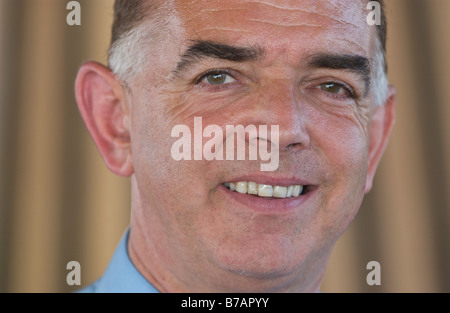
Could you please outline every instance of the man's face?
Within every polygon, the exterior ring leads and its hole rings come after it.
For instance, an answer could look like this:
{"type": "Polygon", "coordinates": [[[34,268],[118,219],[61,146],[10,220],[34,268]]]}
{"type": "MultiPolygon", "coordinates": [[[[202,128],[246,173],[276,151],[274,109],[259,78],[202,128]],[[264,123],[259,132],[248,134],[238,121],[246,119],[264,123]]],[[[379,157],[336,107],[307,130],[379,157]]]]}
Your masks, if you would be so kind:
{"type": "Polygon", "coordinates": [[[209,280],[226,284],[226,276],[247,277],[262,281],[269,278],[292,284],[303,278],[295,274],[303,270],[323,266],[336,240],[349,224],[360,206],[366,186],[371,118],[373,107],[363,60],[372,58],[375,32],[366,23],[365,1],[348,0],[324,1],[209,1],[176,1],[170,22],[172,26],[164,40],[146,47],[152,66],[130,83],[131,128],[134,200],[133,222],[143,231],[143,235],[171,273],[192,273],[192,277],[184,277],[186,283],[197,275],[210,275],[209,280]],[[203,129],[208,125],[218,125],[224,129],[226,125],[279,125],[279,168],[272,172],[261,172],[260,161],[174,160],[171,155],[172,144],[178,139],[170,136],[175,125],[188,125],[194,135],[194,117],[202,117],[203,129]],[[229,190],[223,184],[242,181],[278,186],[304,185],[304,192],[298,197],[278,198],[244,194],[229,190]],[[214,56],[201,53],[181,64],[181,57],[193,45],[205,42],[255,51],[256,57],[232,59],[219,50],[214,56]],[[351,64],[351,68],[344,69],[342,64],[351,64]]]}

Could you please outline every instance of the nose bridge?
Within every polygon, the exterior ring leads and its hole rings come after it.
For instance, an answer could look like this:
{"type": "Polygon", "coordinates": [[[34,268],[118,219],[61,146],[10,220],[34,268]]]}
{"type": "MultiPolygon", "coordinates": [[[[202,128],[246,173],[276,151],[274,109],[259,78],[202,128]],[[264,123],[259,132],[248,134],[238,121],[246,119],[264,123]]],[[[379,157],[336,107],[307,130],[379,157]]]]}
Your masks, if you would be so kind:
{"type": "Polygon", "coordinates": [[[261,87],[262,101],[261,106],[264,112],[266,121],[268,125],[279,125],[279,146],[280,150],[295,147],[306,147],[310,141],[306,126],[307,119],[306,112],[301,105],[299,92],[291,79],[281,78],[271,79],[270,82],[261,87]]]}

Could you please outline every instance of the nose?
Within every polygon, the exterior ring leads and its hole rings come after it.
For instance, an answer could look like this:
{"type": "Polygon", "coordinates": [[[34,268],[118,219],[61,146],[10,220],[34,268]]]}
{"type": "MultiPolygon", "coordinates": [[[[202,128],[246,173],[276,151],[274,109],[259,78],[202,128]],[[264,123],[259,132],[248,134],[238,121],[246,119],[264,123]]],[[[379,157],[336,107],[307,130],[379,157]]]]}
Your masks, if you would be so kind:
{"type": "Polygon", "coordinates": [[[275,80],[271,80],[270,84],[263,86],[260,92],[261,96],[261,105],[265,120],[268,125],[279,125],[279,134],[278,143],[280,152],[295,152],[307,148],[310,144],[310,138],[307,126],[308,117],[307,108],[301,101],[299,91],[290,80],[284,79],[279,79],[275,80]]]}

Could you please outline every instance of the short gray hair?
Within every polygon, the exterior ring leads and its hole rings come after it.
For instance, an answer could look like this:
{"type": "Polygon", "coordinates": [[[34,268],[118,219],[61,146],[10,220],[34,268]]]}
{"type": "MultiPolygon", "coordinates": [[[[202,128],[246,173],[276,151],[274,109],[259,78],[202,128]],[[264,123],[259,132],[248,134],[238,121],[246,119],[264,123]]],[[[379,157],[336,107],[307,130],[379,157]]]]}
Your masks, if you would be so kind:
{"type": "Polygon", "coordinates": [[[371,90],[373,97],[374,102],[376,106],[380,106],[384,104],[388,97],[389,91],[389,86],[387,74],[387,69],[385,57],[385,53],[379,38],[376,39],[375,47],[374,56],[371,63],[371,71],[372,75],[371,80],[371,90]]]}
{"type": "Polygon", "coordinates": [[[148,69],[150,61],[148,55],[148,51],[142,47],[149,47],[149,43],[156,40],[159,35],[153,30],[157,28],[152,25],[145,26],[150,23],[145,22],[140,24],[121,36],[118,40],[114,41],[108,52],[108,64],[110,68],[122,81],[127,83],[135,77],[142,73],[143,69],[148,69]]]}

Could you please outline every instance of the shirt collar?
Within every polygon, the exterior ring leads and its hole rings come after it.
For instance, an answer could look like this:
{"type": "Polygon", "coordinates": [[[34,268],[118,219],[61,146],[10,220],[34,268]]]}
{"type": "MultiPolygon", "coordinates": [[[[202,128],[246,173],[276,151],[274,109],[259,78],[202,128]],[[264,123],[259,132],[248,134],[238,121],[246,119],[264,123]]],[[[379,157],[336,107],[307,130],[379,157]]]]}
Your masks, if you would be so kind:
{"type": "Polygon", "coordinates": [[[110,293],[158,293],[159,291],[145,279],[142,275],[136,268],[129,257],[127,249],[127,245],[129,233],[129,228],[122,238],[107,268],[102,277],[93,284],[80,291],[83,292],[110,293]]]}

